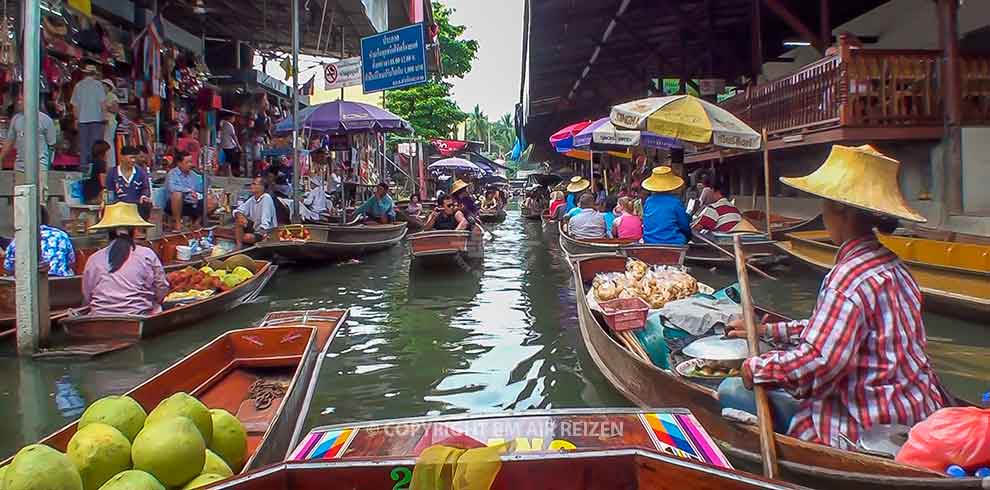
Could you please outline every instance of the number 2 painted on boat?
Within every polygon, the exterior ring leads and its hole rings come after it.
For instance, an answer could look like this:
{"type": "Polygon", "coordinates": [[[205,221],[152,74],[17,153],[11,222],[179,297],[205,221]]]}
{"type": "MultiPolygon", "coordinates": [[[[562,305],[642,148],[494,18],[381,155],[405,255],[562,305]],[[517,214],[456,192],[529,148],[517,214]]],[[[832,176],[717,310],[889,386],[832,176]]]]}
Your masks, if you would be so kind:
{"type": "Polygon", "coordinates": [[[408,490],[412,475],[412,471],[406,467],[396,467],[391,472],[390,476],[393,481],[397,481],[392,490],[408,490]]]}

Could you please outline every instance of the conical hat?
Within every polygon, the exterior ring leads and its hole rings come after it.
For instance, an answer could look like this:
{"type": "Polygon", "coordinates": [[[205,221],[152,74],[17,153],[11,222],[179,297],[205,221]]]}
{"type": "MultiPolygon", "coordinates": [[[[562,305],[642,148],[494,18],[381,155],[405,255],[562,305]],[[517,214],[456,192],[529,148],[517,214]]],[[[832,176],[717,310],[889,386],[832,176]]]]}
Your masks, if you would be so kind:
{"type": "Polygon", "coordinates": [[[922,223],[928,220],[909,206],[901,192],[898,177],[900,162],[884,155],[869,145],[854,147],[834,145],[828,158],[817,170],[808,176],[795,178],[781,177],[780,181],[795,188],[827,199],[870,211],[910,221],[922,223]]]}
{"type": "Polygon", "coordinates": [[[660,166],[652,169],[652,175],[641,183],[642,187],[652,192],[669,192],[680,188],[684,183],[682,178],[674,174],[672,168],[668,166],[660,166]]]}
{"type": "Polygon", "coordinates": [[[140,216],[137,205],[130,203],[119,202],[106,207],[100,222],[89,227],[90,231],[95,230],[126,227],[153,227],[154,225],[146,221],[140,216]]]}
{"type": "Polygon", "coordinates": [[[459,191],[471,185],[459,179],[453,183],[451,188],[450,195],[454,195],[459,191]]]}
{"type": "Polygon", "coordinates": [[[583,191],[590,187],[590,182],[582,177],[578,176],[575,176],[571,178],[570,182],[567,187],[567,192],[571,193],[575,193],[583,191]]]}

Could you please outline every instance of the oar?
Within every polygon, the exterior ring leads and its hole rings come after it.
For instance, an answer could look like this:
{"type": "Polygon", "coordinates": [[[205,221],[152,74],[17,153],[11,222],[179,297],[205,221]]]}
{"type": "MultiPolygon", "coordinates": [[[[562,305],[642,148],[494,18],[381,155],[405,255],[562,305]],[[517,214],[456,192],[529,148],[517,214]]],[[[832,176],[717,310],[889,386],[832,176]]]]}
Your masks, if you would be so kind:
{"type": "Polygon", "coordinates": [[[475,225],[485,232],[487,232],[492,240],[496,239],[496,235],[486,228],[481,224],[480,220],[475,220],[475,225]]]}
{"type": "MultiPolygon", "coordinates": [[[[735,255],[700,233],[695,233],[693,236],[712,246],[721,252],[728,256],[737,259],[738,261],[737,254],[735,255]]],[[[758,268],[747,262],[744,264],[749,269],[754,271],[763,277],[772,280],[776,280],[776,277],[770,275],[758,268]]],[[[740,235],[734,235],[734,240],[738,240],[740,235]]]]}
{"type": "MultiPolygon", "coordinates": [[[[760,443],[764,474],[768,478],[778,478],[779,472],[775,444],[775,435],[773,429],[771,410],[765,388],[761,385],[755,383],[753,389],[755,396],[760,436],[760,443]]],[[[759,340],[756,325],[744,252],[742,248],[740,236],[736,235],[733,239],[736,269],[739,283],[742,305],[743,319],[746,329],[750,356],[759,356],[759,340]]]]}

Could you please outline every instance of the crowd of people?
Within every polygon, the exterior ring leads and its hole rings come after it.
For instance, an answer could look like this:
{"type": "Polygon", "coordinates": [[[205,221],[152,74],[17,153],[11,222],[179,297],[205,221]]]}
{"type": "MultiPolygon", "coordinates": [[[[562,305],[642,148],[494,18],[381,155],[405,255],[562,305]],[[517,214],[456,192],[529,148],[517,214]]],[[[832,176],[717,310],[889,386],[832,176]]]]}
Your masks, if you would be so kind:
{"type": "Polygon", "coordinates": [[[621,187],[616,194],[608,194],[602,186],[593,186],[586,178],[575,176],[562,188],[551,192],[548,212],[551,218],[568,223],[568,234],[578,239],[616,239],[662,245],[685,245],[695,233],[720,232],[732,232],[743,219],[741,212],[732,202],[726,185],[708,180],[699,185],[699,205],[695,214],[690,216],[681,196],[685,181],[668,166],[659,166],[652,169],[649,177],[636,184],[621,187]]]}

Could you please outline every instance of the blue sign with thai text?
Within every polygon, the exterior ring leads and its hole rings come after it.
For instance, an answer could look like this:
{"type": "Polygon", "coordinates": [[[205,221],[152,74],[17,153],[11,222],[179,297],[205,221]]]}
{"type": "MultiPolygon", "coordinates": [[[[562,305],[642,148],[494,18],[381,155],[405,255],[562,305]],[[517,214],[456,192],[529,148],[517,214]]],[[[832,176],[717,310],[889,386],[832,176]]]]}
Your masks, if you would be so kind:
{"type": "Polygon", "coordinates": [[[361,39],[363,91],[369,93],[414,86],[428,81],[424,27],[421,22],[403,28],[366,37],[361,39]]]}

